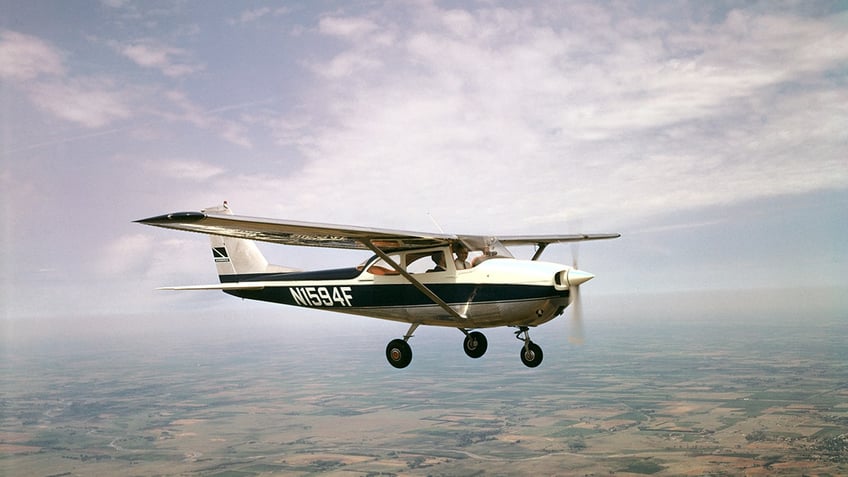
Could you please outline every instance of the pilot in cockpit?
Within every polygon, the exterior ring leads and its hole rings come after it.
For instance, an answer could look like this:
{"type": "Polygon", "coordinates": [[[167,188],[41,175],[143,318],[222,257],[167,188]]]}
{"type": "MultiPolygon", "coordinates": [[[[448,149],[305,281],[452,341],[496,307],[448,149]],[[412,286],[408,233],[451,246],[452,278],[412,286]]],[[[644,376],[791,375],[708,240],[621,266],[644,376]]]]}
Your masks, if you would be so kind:
{"type": "Polygon", "coordinates": [[[456,269],[461,270],[472,268],[470,264],[467,260],[468,254],[468,249],[464,245],[460,243],[453,244],[453,251],[456,255],[456,259],[454,260],[456,269]]]}
{"type": "Polygon", "coordinates": [[[429,272],[441,272],[446,270],[444,252],[439,251],[431,253],[431,258],[436,266],[426,271],[429,272]]]}

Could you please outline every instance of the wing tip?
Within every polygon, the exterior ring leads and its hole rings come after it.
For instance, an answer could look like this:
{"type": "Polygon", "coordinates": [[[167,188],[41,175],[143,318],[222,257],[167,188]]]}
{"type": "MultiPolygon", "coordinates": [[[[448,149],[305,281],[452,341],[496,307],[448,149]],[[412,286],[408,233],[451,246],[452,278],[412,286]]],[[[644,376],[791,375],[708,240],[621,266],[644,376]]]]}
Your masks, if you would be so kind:
{"type": "Polygon", "coordinates": [[[206,214],[202,212],[178,212],[156,216],[144,219],[140,219],[133,222],[149,225],[163,225],[171,223],[187,223],[194,222],[207,218],[206,214]]]}

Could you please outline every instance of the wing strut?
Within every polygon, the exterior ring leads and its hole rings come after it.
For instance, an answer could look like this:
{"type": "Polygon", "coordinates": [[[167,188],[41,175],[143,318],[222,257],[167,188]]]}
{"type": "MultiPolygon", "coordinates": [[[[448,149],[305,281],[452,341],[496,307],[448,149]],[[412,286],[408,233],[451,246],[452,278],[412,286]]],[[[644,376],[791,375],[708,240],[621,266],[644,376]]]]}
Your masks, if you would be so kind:
{"type": "Polygon", "coordinates": [[[387,263],[427,297],[444,310],[461,326],[465,327],[471,324],[465,315],[460,314],[418,280],[415,278],[383,251],[373,244],[371,240],[367,238],[362,238],[361,242],[387,263]]]}
{"type": "Polygon", "coordinates": [[[549,244],[550,243],[544,242],[540,242],[537,244],[538,248],[533,256],[531,260],[536,261],[541,255],[549,244]]]}

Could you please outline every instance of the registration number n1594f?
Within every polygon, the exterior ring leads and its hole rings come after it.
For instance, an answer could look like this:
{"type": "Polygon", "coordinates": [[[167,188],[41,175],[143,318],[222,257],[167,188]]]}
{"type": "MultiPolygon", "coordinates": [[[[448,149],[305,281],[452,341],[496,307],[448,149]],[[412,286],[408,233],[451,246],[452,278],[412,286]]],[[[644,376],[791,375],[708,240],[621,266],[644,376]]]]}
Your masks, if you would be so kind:
{"type": "Polygon", "coordinates": [[[326,306],[326,307],[339,306],[350,307],[353,298],[351,294],[351,287],[327,287],[322,286],[318,287],[293,287],[289,289],[291,294],[297,305],[313,307],[326,306]]]}

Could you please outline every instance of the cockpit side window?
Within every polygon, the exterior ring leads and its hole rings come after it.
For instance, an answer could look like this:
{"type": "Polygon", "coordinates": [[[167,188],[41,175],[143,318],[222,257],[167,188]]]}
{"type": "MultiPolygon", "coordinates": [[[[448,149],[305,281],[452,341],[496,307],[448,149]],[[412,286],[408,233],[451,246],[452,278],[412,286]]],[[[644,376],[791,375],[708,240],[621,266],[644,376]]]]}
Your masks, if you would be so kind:
{"type": "Polygon", "coordinates": [[[440,250],[433,250],[424,252],[412,252],[408,254],[406,258],[407,268],[408,273],[423,273],[443,271],[447,270],[444,251],[440,250]]]}
{"type": "MultiPolygon", "coordinates": [[[[389,254],[390,259],[405,269],[408,273],[412,274],[453,271],[455,266],[454,255],[448,247],[442,249],[414,250],[389,254]]],[[[376,276],[391,275],[401,275],[391,264],[377,256],[373,257],[361,264],[356,268],[376,276]]]]}

